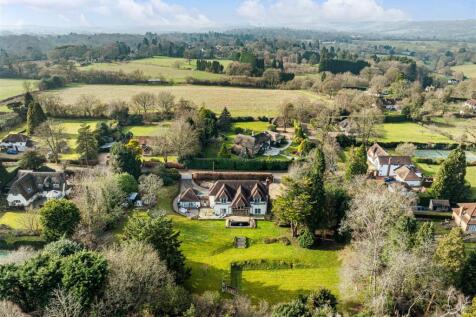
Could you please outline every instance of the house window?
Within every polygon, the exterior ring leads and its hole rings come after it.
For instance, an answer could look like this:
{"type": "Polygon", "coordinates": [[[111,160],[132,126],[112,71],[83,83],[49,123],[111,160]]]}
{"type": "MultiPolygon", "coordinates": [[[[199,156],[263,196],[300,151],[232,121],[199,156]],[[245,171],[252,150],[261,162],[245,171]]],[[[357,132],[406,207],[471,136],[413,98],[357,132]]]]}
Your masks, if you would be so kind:
{"type": "Polygon", "coordinates": [[[258,197],[256,197],[254,200],[255,203],[258,203],[262,200],[258,197]]]}
{"type": "Polygon", "coordinates": [[[226,197],[223,197],[220,199],[221,203],[226,203],[227,201],[226,197]]]}
{"type": "Polygon", "coordinates": [[[220,210],[222,214],[226,214],[227,209],[223,208],[221,209],[220,210]]]}
{"type": "Polygon", "coordinates": [[[260,208],[256,208],[255,210],[255,214],[261,214],[261,209],[260,208]]]}

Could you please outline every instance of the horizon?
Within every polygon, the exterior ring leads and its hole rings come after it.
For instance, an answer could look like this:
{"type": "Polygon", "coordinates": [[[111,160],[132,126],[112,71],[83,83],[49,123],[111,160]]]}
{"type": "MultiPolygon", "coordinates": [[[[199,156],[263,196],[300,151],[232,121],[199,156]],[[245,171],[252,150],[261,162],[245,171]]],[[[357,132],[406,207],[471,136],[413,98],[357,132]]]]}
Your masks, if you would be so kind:
{"type": "Polygon", "coordinates": [[[386,1],[370,0],[256,0],[210,1],[202,2],[195,0],[121,0],[117,1],[107,0],[80,0],[69,3],[59,0],[0,0],[0,32],[26,30],[31,33],[49,30],[54,33],[78,32],[109,33],[139,33],[147,31],[160,33],[169,32],[182,32],[191,33],[209,31],[227,31],[235,29],[256,28],[287,28],[301,30],[334,31],[345,30],[352,27],[358,28],[362,26],[383,25],[393,25],[397,23],[416,23],[476,21],[476,2],[471,0],[459,0],[450,2],[425,0],[420,2],[390,0],[386,1]]]}

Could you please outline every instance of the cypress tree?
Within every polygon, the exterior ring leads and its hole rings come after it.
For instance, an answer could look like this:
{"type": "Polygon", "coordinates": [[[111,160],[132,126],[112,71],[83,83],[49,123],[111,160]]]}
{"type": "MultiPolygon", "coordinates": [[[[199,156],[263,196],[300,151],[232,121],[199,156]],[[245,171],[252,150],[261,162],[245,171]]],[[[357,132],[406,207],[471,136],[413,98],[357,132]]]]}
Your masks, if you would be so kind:
{"type": "Polygon", "coordinates": [[[461,202],[467,198],[469,189],[465,182],[466,168],[466,157],[464,151],[460,148],[459,148],[452,151],[441,165],[435,177],[431,190],[432,196],[439,199],[449,199],[452,203],[461,202]]]}
{"type": "Polygon", "coordinates": [[[310,185],[309,192],[311,199],[312,211],[307,220],[307,224],[311,232],[313,232],[317,229],[323,227],[325,224],[326,220],[323,214],[325,201],[324,177],[326,167],[324,154],[321,148],[319,146],[314,153],[314,155],[311,168],[307,177],[308,177],[310,185]]]}
{"type": "Polygon", "coordinates": [[[346,169],[346,179],[350,180],[353,176],[366,174],[368,169],[366,153],[365,146],[361,145],[360,147],[356,149],[352,148],[350,157],[349,162],[346,169]]]}
{"type": "Polygon", "coordinates": [[[46,116],[43,110],[38,102],[33,101],[29,104],[28,108],[27,117],[27,134],[32,135],[37,127],[43,122],[46,121],[46,116]]]}
{"type": "Polygon", "coordinates": [[[30,92],[26,92],[24,96],[24,104],[25,106],[29,106],[29,105],[34,99],[31,93],[30,92]]]}
{"type": "Polygon", "coordinates": [[[227,107],[224,107],[217,121],[217,126],[220,131],[229,131],[231,127],[232,121],[231,114],[228,110],[227,107]]]}

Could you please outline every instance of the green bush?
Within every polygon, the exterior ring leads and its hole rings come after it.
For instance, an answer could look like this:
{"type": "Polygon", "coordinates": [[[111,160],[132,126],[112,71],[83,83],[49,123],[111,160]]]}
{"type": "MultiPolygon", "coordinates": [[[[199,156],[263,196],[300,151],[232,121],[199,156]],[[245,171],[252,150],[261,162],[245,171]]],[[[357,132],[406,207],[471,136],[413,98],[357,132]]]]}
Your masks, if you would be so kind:
{"type": "Polygon", "coordinates": [[[315,238],[313,234],[307,229],[305,230],[304,230],[298,238],[298,242],[300,247],[309,249],[310,248],[314,245],[315,241],[315,238]]]}
{"type": "Polygon", "coordinates": [[[80,212],[76,205],[71,201],[64,199],[58,200],[49,200],[40,210],[40,222],[43,227],[42,233],[47,241],[54,241],[59,239],[63,236],[67,237],[72,235],[80,220],[80,212]]]}

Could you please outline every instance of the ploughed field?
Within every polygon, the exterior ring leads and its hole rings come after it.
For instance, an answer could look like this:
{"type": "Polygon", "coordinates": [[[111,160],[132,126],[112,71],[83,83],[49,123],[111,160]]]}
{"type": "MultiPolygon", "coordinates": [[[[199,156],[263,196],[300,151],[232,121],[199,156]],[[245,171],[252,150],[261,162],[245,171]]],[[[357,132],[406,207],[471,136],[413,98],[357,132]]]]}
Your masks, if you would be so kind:
{"type": "Polygon", "coordinates": [[[246,88],[203,86],[189,85],[167,86],[137,85],[79,85],[47,93],[59,95],[65,103],[74,104],[81,95],[93,95],[99,98],[104,102],[109,102],[115,100],[123,100],[130,101],[133,95],[143,92],[148,92],[156,94],[165,91],[172,93],[177,99],[183,98],[192,101],[199,106],[204,105],[208,108],[218,113],[226,106],[233,116],[274,116],[278,114],[280,105],[285,101],[290,101],[304,97],[315,101],[330,102],[328,98],[306,91],[290,90],[256,89],[246,88]]]}

